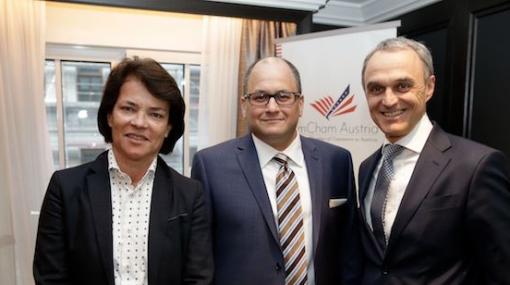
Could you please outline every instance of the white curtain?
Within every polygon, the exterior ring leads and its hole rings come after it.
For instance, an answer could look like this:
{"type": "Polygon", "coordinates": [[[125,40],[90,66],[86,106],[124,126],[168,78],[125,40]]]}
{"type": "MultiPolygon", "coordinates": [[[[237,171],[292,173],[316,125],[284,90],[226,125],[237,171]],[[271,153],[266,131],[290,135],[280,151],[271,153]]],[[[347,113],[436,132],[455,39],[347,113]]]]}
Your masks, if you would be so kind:
{"type": "Polygon", "coordinates": [[[205,16],[203,22],[204,26],[203,31],[203,41],[200,86],[199,117],[199,149],[222,142],[235,137],[236,131],[237,103],[239,101],[238,90],[238,76],[242,23],[242,19],[219,17],[205,16]]]}
{"type": "Polygon", "coordinates": [[[31,212],[39,210],[44,192],[52,170],[51,153],[46,122],[43,81],[44,77],[45,17],[45,5],[44,1],[24,0],[0,0],[0,284],[33,284],[32,265],[37,219],[31,212]]]}

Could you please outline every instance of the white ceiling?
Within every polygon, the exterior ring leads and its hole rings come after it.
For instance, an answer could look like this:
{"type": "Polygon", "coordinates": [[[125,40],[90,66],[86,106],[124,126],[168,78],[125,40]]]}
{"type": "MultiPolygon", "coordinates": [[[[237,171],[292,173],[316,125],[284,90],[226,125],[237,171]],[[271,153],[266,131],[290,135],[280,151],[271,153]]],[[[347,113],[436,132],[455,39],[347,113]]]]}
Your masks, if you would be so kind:
{"type": "Polygon", "coordinates": [[[310,11],[314,11],[313,22],[319,24],[325,24],[347,26],[353,26],[381,22],[442,0],[329,0],[234,0],[205,0],[220,2],[280,8],[310,11]]]}

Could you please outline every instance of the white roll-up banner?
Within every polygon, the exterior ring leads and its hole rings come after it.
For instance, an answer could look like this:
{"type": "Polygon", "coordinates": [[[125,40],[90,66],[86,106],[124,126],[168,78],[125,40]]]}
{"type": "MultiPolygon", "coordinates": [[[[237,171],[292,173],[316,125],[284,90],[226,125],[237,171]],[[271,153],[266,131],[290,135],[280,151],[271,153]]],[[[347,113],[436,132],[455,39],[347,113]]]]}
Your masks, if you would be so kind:
{"type": "Polygon", "coordinates": [[[351,152],[356,176],[360,163],[382,145],[384,136],[371,119],[368,110],[367,104],[361,82],[361,76],[363,61],[366,55],[382,40],[396,36],[396,28],[400,25],[399,21],[384,23],[295,36],[277,40],[277,54],[293,63],[301,74],[303,93],[305,102],[304,111],[298,127],[299,133],[305,136],[316,138],[346,148],[351,152]]]}

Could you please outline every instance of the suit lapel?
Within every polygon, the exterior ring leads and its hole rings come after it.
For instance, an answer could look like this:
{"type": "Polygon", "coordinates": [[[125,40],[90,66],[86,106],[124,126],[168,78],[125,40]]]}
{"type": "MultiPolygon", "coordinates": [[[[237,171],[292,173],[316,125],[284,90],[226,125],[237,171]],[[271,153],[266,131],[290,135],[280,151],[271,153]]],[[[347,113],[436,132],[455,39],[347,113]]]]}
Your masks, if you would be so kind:
{"type": "Polygon", "coordinates": [[[370,240],[373,247],[381,260],[384,256],[384,252],[376,240],[372,230],[366,221],[366,210],[365,206],[364,201],[366,197],[371,180],[373,172],[375,171],[377,164],[381,157],[381,150],[380,148],[374,153],[361,165],[359,175],[360,190],[358,194],[358,206],[359,214],[363,223],[364,230],[367,234],[368,239],[370,240]]]}
{"type": "Polygon", "coordinates": [[[419,157],[407,187],[399,208],[391,231],[390,238],[388,243],[387,252],[391,252],[392,245],[396,243],[403,230],[412,218],[416,212],[423,200],[431,190],[432,186],[451,159],[442,153],[451,147],[450,141],[444,132],[436,125],[433,129],[426,143],[422,152],[419,157]]]}
{"type": "Polygon", "coordinates": [[[112,211],[111,192],[108,168],[107,152],[103,152],[91,165],[91,172],[87,177],[87,190],[91,206],[91,210],[96,231],[96,237],[105,270],[109,284],[113,285],[114,281],[113,270],[113,247],[112,224],[112,211]]]}
{"type": "Polygon", "coordinates": [[[163,253],[165,248],[177,246],[174,244],[166,245],[163,243],[168,241],[164,234],[179,235],[179,232],[167,232],[169,219],[177,217],[179,213],[176,213],[175,201],[173,195],[173,185],[170,173],[164,161],[158,156],[157,165],[154,178],[151,201],[149,225],[148,248],[148,277],[149,283],[160,283],[159,275],[165,273],[166,268],[160,268],[163,253]]]}
{"type": "Polygon", "coordinates": [[[275,241],[279,244],[279,239],[273,213],[265,185],[257,153],[251,135],[240,138],[237,150],[237,156],[240,167],[249,186],[258,204],[258,205],[275,241]]]}
{"type": "Polygon", "coordinates": [[[320,162],[320,156],[319,151],[312,141],[308,140],[307,138],[301,137],[302,148],[306,165],[309,182],[311,199],[312,207],[313,229],[313,244],[314,252],[316,251],[321,225],[321,219],[323,212],[323,204],[324,196],[322,184],[322,165],[320,162]]]}
{"type": "Polygon", "coordinates": [[[359,177],[360,188],[359,193],[359,207],[363,209],[364,207],[364,200],[368,191],[372,175],[376,168],[377,164],[381,157],[381,149],[379,148],[376,152],[371,155],[362,165],[360,168],[359,177]]]}

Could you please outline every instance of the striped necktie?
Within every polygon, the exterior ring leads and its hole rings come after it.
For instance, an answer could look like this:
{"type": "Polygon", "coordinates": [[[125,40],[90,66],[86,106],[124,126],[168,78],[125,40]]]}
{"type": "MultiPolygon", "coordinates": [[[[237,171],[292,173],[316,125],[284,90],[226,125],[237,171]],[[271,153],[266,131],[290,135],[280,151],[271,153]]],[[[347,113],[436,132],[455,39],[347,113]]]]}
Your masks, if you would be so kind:
{"type": "Polygon", "coordinates": [[[288,166],[288,157],[280,153],[273,158],[280,166],[276,179],[276,194],[278,218],[278,227],[281,247],[284,259],[286,275],[285,284],[288,285],[307,284],[307,270],[308,264],[305,253],[305,247],[303,217],[297,180],[294,173],[288,166]]]}

